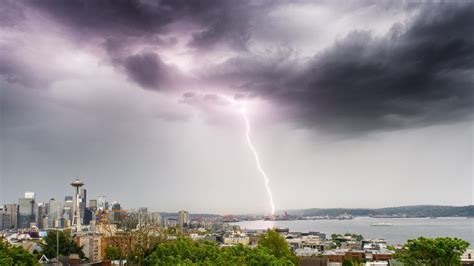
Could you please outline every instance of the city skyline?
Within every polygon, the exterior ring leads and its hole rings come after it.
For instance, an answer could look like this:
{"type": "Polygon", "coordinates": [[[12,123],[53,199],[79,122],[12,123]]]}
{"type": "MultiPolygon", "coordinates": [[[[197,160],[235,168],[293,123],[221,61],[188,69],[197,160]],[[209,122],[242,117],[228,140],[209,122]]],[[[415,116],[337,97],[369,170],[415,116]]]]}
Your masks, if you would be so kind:
{"type": "Polygon", "coordinates": [[[99,200],[100,193],[128,208],[146,207],[159,211],[187,210],[193,213],[269,213],[271,208],[265,184],[246,139],[246,122],[235,108],[221,95],[245,104],[251,130],[250,135],[268,177],[276,209],[329,208],[370,208],[426,204],[443,205],[472,205],[474,200],[472,132],[474,55],[471,27],[474,23],[474,5],[466,2],[447,3],[302,1],[291,2],[259,1],[159,1],[68,1],[7,1],[0,8],[0,97],[1,114],[0,157],[0,204],[17,203],[25,191],[33,191],[42,201],[74,194],[69,184],[77,176],[87,185],[87,198],[99,200]]]}
{"type": "MultiPolygon", "coordinates": [[[[87,187],[80,189],[80,201],[82,212],[86,207],[101,210],[108,210],[112,209],[113,205],[118,204],[121,210],[134,212],[138,212],[142,209],[148,210],[149,206],[120,206],[120,199],[108,199],[103,193],[99,193],[96,197],[92,197],[87,200],[84,193],[87,193],[87,187]]],[[[38,198],[36,193],[32,191],[26,191],[15,200],[7,202],[0,202],[0,206],[16,205],[18,208],[21,204],[22,199],[33,199],[33,213],[39,213],[36,209],[45,204],[51,204],[51,202],[56,202],[61,210],[66,210],[62,207],[74,208],[74,192],[70,195],[64,195],[63,199],[60,197],[38,198]],[[68,206],[68,201],[71,202],[72,205],[68,206]]],[[[275,215],[286,215],[286,211],[296,212],[301,211],[305,212],[317,210],[355,210],[371,210],[397,208],[405,208],[418,207],[422,208],[429,207],[464,207],[468,208],[473,206],[472,204],[466,205],[455,205],[414,204],[414,205],[398,206],[364,207],[352,208],[347,207],[307,208],[299,208],[277,209],[275,215]]],[[[159,213],[172,214],[176,214],[179,218],[181,211],[190,214],[219,215],[267,215],[272,216],[272,214],[264,211],[258,212],[250,212],[234,213],[228,212],[220,213],[191,211],[164,209],[152,209],[150,211],[159,213]]],[[[74,180],[79,180],[79,177],[74,180]]]]}

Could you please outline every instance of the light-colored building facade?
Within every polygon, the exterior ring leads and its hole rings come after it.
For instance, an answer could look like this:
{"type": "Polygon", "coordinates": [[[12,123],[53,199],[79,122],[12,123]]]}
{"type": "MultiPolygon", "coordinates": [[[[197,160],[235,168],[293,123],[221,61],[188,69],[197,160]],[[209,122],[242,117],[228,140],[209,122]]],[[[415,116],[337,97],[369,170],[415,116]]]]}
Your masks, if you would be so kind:
{"type": "Polygon", "coordinates": [[[184,210],[182,210],[178,212],[178,226],[182,228],[183,227],[188,226],[188,225],[190,221],[189,212],[184,210]]]}
{"type": "Polygon", "coordinates": [[[103,211],[107,210],[106,201],[106,196],[102,194],[101,193],[98,197],[97,203],[97,207],[99,211],[103,211]]]}
{"type": "Polygon", "coordinates": [[[10,227],[13,229],[17,228],[17,223],[18,209],[18,205],[16,204],[7,204],[5,205],[6,209],[5,213],[9,214],[10,218],[10,227]]]}
{"type": "Polygon", "coordinates": [[[461,257],[461,263],[464,265],[474,265],[474,249],[467,249],[463,254],[461,257]]]}
{"type": "Polygon", "coordinates": [[[250,240],[249,236],[244,233],[234,232],[227,233],[223,235],[223,243],[227,245],[239,245],[237,244],[248,245],[250,241],[250,240]]]}
{"type": "Polygon", "coordinates": [[[102,249],[102,237],[98,235],[84,235],[79,237],[78,241],[80,246],[81,246],[85,256],[88,258],[90,262],[98,262],[102,260],[103,258],[102,249]]]}
{"type": "Polygon", "coordinates": [[[6,206],[0,206],[0,231],[2,230],[6,230],[11,228],[11,224],[10,223],[11,219],[9,214],[7,211],[6,206]]]}

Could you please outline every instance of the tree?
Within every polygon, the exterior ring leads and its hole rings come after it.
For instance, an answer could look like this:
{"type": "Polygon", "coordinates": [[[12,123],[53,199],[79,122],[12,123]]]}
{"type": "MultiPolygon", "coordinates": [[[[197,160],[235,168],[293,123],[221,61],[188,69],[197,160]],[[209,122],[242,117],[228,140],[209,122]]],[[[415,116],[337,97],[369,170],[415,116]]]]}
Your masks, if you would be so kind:
{"type": "Polygon", "coordinates": [[[127,260],[127,261],[135,264],[142,265],[145,258],[147,256],[154,250],[155,246],[162,242],[167,238],[167,234],[160,228],[153,226],[138,226],[138,214],[132,213],[125,217],[125,218],[120,225],[120,230],[114,230],[115,226],[107,225],[102,225],[101,227],[106,234],[107,245],[116,249],[120,252],[110,250],[110,252],[114,252],[113,255],[117,260],[127,260]]]}
{"type": "Polygon", "coordinates": [[[278,258],[272,254],[269,249],[260,245],[254,248],[252,248],[241,245],[220,248],[215,243],[207,241],[194,241],[180,236],[177,240],[165,242],[157,245],[155,249],[145,260],[146,265],[237,265],[295,265],[295,263],[286,257],[278,258]]]}
{"type": "Polygon", "coordinates": [[[469,246],[469,243],[461,239],[445,237],[441,238],[427,238],[421,237],[417,239],[408,240],[402,251],[397,254],[397,258],[404,263],[408,265],[430,265],[437,266],[460,265],[460,257],[469,246]]]}
{"type": "Polygon", "coordinates": [[[29,252],[24,249],[20,247],[12,247],[9,243],[5,242],[0,237],[0,265],[39,265],[34,255],[30,254],[29,252]]]}
{"type": "Polygon", "coordinates": [[[47,234],[43,239],[44,243],[41,244],[42,248],[41,254],[45,255],[49,258],[55,258],[57,253],[57,241],[59,241],[59,255],[65,256],[69,256],[71,254],[79,254],[80,258],[84,258],[85,256],[81,248],[69,235],[64,232],[56,230],[49,230],[47,234]]]}
{"type": "Polygon", "coordinates": [[[120,260],[121,258],[121,252],[119,247],[116,247],[107,245],[105,249],[105,255],[106,259],[111,260],[120,260]]]}
{"type": "Polygon", "coordinates": [[[298,259],[290,249],[285,239],[275,230],[269,230],[264,234],[260,235],[258,245],[269,249],[271,254],[278,258],[285,258],[289,259],[297,264],[298,259]]]}
{"type": "Polygon", "coordinates": [[[342,263],[342,266],[352,266],[354,265],[352,260],[346,259],[344,259],[342,263]]]}
{"type": "Polygon", "coordinates": [[[363,265],[363,263],[361,263],[355,259],[354,258],[350,259],[348,258],[344,258],[343,263],[342,261],[342,266],[354,266],[363,265]]]}
{"type": "MultiPolygon", "coordinates": [[[[349,236],[353,239],[360,242],[361,241],[364,239],[362,235],[358,234],[345,233],[344,236],[349,236]]],[[[340,237],[342,237],[341,235],[340,237]]]]}

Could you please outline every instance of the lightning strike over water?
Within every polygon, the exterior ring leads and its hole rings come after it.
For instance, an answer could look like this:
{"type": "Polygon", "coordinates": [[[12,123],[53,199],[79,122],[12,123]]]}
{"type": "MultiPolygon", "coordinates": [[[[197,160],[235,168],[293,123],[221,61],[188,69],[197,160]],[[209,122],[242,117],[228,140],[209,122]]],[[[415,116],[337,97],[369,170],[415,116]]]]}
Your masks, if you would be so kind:
{"type": "Polygon", "coordinates": [[[247,115],[246,110],[244,103],[239,102],[227,96],[221,95],[222,97],[233,104],[238,104],[240,108],[240,111],[244,119],[246,126],[246,135],[247,143],[254,156],[258,170],[263,178],[264,180],[266,191],[267,191],[270,202],[271,210],[271,215],[273,216],[275,212],[275,207],[274,205],[272,193],[269,184],[269,180],[267,176],[260,163],[260,161],[258,153],[254,146],[253,146],[250,135],[251,128],[249,119],[247,115]]]}

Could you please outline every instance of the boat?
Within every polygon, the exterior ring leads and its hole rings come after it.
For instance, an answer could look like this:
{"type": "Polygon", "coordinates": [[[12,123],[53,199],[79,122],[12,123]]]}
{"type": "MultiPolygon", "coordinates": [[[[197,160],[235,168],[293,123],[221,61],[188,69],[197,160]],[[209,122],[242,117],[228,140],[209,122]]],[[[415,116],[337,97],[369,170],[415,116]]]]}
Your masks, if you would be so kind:
{"type": "Polygon", "coordinates": [[[372,223],[371,226],[393,226],[393,224],[391,223],[379,222],[381,223],[372,223]]]}

